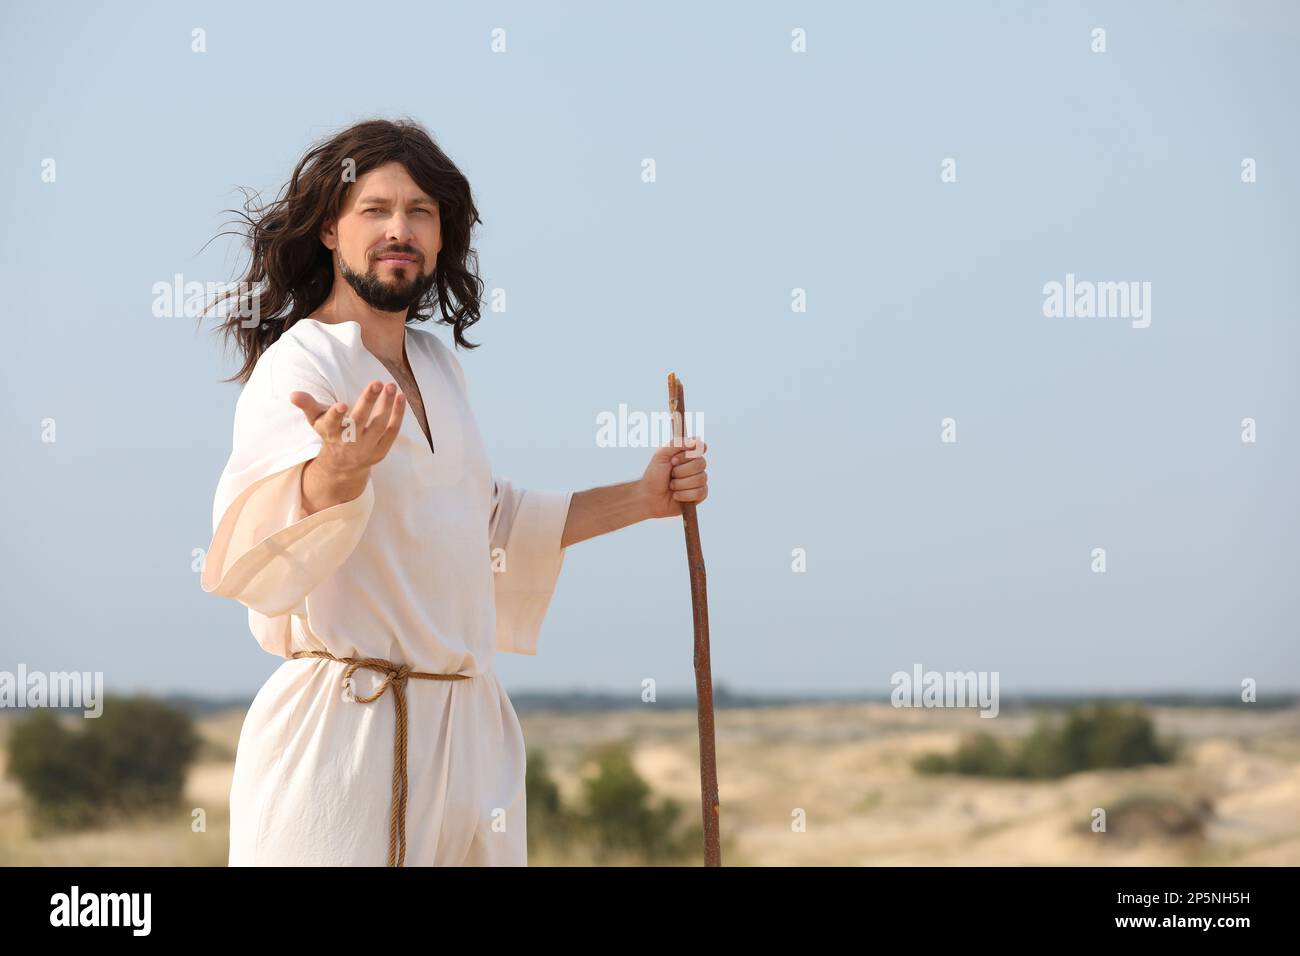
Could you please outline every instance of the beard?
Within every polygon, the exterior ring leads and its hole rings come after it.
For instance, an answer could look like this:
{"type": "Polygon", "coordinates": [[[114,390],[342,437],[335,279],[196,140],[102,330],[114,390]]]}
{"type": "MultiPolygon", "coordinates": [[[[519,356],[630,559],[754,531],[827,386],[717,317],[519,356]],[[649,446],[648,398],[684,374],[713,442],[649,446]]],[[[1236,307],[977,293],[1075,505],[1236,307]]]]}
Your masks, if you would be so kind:
{"type": "Polygon", "coordinates": [[[411,279],[399,274],[391,279],[383,279],[376,270],[376,266],[372,263],[366,273],[359,273],[351,269],[339,253],[338,260],[340,273],[360,298],[373,308],[390,313],[409,311],[411,307],[420,302],[432,287],[435,279],[435,273],[417,274],[411,279]]]}

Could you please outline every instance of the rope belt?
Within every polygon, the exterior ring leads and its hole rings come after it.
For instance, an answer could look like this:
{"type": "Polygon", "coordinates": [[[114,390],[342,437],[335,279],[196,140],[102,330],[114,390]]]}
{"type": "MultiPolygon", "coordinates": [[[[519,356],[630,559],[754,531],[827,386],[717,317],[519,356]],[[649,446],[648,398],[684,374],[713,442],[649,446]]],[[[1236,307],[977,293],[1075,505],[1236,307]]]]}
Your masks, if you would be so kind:
{"type": "Polygon", "coordinates": [[[323,651],[300,651],[292,654],[292,658],[316,657],[349,664],[344,674],[344,683],[350,699],[359,703],[369,703],[378,700],[391,685],[394,689],[393,697],[396,710],[396,723],[388,866],[404,867],[406,848],[406,814],[408,794],[407,763],[407,708],[405,692],[408,678],[439,680],[467,680],[473,675],[451,674],[439,674],[411,671],[407,665],[399,665],[380,658],[340,658],[323,651]],[[351,677],[358,668],[375,670],[385,675],[384,681],[377,692],[367,697],[357,697],[352,689],[351,677]]]}

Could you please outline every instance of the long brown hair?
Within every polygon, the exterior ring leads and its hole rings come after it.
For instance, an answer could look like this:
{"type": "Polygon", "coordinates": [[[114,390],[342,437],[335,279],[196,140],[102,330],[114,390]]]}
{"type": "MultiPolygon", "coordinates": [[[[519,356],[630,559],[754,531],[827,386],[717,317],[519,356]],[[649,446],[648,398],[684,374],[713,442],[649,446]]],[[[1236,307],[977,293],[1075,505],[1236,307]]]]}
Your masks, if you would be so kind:
{"type": "Polygon", "coordinates": [[[324,220],[338,218],[347,190],[362,174],[392,161],[400,162],[419,186],[439,203],[442,243],[435,265],[435,280],[427,295],[408,311],[407,323],[430,319],[453,327],[454,344],[470,349],[478,347],[464,338],[464,331],[479,320],[483,283],[478,274],[478,255],[470,244],[473,225],[481,223],[468,180],[420,125],[411,119],[363,121],[314,144],[298,163],[280,198],[260,206],[251,190],[241,189],[245,197],[244,210],[225,210],[240,217],[234,234],[242,237],[250,253],[250,262],[241,280],[219,296],[212,306],[227,302],[228,317],[215,331],[235,343],[244,363],[237,374],[223,381],[247,382],[261,354],[291,326],[320,307],[331,293],[334,275],[332,255],[319,236],[324,220]],[[248,328],[244,319],[255,314],[261,321],[248,328]]]}

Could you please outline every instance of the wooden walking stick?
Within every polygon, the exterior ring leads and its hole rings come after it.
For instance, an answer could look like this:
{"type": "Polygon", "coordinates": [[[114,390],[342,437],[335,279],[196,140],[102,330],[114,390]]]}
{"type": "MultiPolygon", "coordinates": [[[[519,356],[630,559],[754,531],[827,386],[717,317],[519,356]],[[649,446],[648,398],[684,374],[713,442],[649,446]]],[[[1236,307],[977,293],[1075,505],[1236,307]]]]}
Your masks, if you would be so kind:
{"type": "MultiPolygon", "coordinates": [[[[721,866],[719,827],[719,802],[716,769],[713,696],[712,692],[705,569],[700,541],[695,502],[681,502],[690,577],[694,631],[694,663],[697,697],[697,718],[701,774],[701,791],[705,853],[705,866],[721,866]]],[[[668,377],[669,409],[672,420],[674,444],[681,446],[685,438],[685,412],[684,391],[681,381],[671,372],[668,377]]]]}

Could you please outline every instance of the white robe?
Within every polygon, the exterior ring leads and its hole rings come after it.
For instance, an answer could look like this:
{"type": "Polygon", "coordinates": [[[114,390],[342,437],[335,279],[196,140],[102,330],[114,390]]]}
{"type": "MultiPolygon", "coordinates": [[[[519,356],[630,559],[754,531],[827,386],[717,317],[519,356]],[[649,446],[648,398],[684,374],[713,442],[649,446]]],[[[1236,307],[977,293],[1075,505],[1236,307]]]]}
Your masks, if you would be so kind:
{"type": "MultiPolygon", "coordinates": [[[[321,438],[287,396],[299,389],[325,403],[354,402],[368,382],[392,380],[385,366],[364,347],[358,322],[328,324],[304,318],[264,351],[236,404],[232,454],[216,488],[212,538],[201,574],[203,591],[235,599],[248,606],[251,631],[264,650],[287,659],[296,650],[324,650],[336,657],[377,657],[432,673],[474,675],[466,681],[407,680],[409,793],[405,865],[526,865],[525,747],[517,716],[492,666],[494,651],[533,655],[564,557],[560,543],[572,492],[525,491],[493,475],[468,400],[464,375],[455,353],[430,331],[407,326],[406,352],[422,396],[435,451],[407,407],[399,436],[358,498],[303,517],[301,467],[320,452],[321,438]]],[[[396,717],[393,687],[371,704],[345,698],[343,662],[311,658],[285,660],[256,695],[242,727],[230,793],[230,865],[376,865],[388,863],[396,717]]],[[[355,697],[372,695],[384,681],[381,673],[361,668],[353,677],[355,697]]]]}

